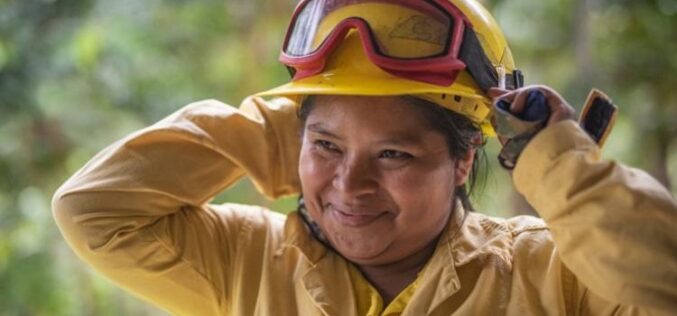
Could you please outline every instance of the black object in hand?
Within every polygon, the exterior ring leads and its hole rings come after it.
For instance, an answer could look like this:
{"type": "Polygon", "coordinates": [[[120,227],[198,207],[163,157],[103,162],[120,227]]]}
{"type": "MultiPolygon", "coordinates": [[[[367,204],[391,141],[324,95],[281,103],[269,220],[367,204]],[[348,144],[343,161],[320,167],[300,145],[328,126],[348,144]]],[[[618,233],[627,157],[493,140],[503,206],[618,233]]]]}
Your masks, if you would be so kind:
{"type": "Polygon", "coordinates": [[[498,136],[505,140],[503,147],[499,155],[499,161],[502,166],[507,169],[513,169],[516,164],[517,159],[526,145],[533,136],[546,126],[549,117],[551,113],[544,93],[536,89],[532,89],[527,92],[527,97],[522,111],[518,113],[511,113],[510,108],[511,104],[505,100],[499,100],[495,105],[494,115],[492,122],[498,136]]]}
{"type": "Polygon", "coordinates": [[[550,115],[550,109],[547,103],[547,99],[543,93],[539,90],[534,89],[528,91],[524,109],[519,113],[514,113],[510,111],[511,104],[505,100],[501,100],[497,102],[497,106],[503,110],[522,120],[531,122],[544,120],[546,122],[550,115]]]}

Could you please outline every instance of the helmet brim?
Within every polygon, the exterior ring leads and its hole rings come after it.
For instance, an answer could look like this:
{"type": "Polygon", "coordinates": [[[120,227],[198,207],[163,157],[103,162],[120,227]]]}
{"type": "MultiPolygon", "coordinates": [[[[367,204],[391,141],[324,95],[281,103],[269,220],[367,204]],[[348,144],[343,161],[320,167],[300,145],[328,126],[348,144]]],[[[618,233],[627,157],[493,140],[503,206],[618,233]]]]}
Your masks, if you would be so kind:
{"type": "MultiPolygon", "coordinates": [[[[330,72],[290,82],[255,95],[261,97],[287,97],[299,103],[303,96],[314,95],[344,95],[367,96],[392,96],[409,95],[422,97],[462,114],[467,115],[464,111],[440,104],[439,97],[447,95],[450,100],[455,96],[471,99],[485,107],[484,114],[489,112],[491,102],[474,83],[468,74],[464,72],[460,72],[456,80],[452,85],[444,87],[415,81],[404,80],[393,76],[363,76],[365,74],[353,75],[334,72],[330,72]]],[[[488,136],[496,135],[485,115],[484,119],[475,120],[481,127],[484,134],[488,136]]]]}
{"type": "Polygon", "coordinates": [[[377,96],[415,95],[430,94],[445,94],[481,100],[489,102],[487,98],[477,97],[483,94],[479,88],[473,85],[465,84],[466,82],[474,83],[465,72],[461,72],[455,82],[450,86],[438,86],[421,82],[406,80],[394,76],[390,77],[386,76],[370,77],[362,75],[352,75],[333,72],[334,73],[326,73],[290,82],[266,91],[258,93],[257,96],[269,97],[278,96],[284,96],[288,97],[310,95],[344,95],[377,96]]]}

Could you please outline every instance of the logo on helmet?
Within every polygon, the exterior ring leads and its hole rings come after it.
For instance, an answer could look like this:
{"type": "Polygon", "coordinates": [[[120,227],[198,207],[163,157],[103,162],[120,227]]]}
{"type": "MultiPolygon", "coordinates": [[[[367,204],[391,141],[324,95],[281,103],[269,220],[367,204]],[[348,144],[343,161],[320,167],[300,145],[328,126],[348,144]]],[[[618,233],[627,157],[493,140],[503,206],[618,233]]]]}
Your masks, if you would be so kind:
{"type": "Polygon", "coordinates": [[[440,46],[445,44],[445,36],[447,33],[447,27],[441,23],[436,23],[428,17],[418,15],[414,15],[406,19],[401,22],[397,23],[389,35],[390,37],[404,39],[422,41],[433,44],[440,45],[440,46]]]}

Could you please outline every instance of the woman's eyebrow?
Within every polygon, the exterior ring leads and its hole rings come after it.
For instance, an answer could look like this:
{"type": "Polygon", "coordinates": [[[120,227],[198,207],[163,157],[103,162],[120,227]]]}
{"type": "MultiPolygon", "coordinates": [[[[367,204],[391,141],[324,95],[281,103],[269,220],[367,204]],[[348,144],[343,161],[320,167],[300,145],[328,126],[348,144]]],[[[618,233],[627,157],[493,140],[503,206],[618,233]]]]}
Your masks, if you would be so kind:
{"type": "Polygon", "coordinates": [[[377,142],[378,144],[387,145],[419,145],[424,144],[425,140],[420,133],[406,132],[401,133],[397,133],[389,136],[377,142]]]}
{"type": "Polygon", "coordinates": [[[306,125],[306,129],[312,132],[336,138],[340,137],[334,133],[330,132],[327,128],[324,127],[322,123],[314,123],[306,125]]]}
{"type": "MultiPolygon", "coordinates": [[[[425,142],[425,138],[420,132],[395,132],[397,133],[392,133],[377,141],[373,144],[389,146],[424,146],[425,142]]],[[[343,138],[338,134],[330,130],[321,122],[314,123],[311,123],[306,126],[306,130],[315,133],[338,139],[343,138]]]]}
{"type": "MultiPolygon", "coordinates": [[[[375,143],[381,145],[402,146],[407,146],[422,145],[424,142],[424,140],[419,133],[398,133],[397,134],[389,135],[375,143]]],[[[316,123],[306,125],[306,129],[314,133],[320,134],[326,136],[336,138],[341,138],[340,136],[326,128],[325,125],[320,122],[316,123]]]]}

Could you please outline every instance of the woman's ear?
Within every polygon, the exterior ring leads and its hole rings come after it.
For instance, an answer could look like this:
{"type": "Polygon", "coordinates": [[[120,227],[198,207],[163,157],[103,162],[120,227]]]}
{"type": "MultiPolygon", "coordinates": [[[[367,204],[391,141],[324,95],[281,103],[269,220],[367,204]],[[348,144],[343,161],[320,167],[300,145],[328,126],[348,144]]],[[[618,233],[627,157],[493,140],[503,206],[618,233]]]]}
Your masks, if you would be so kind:
{"type": "Polygon", "coordinates": [[[464,155],[457,158],[455,162],[455,168],[454,172],[455,182],[455,186],[459,186],[464,185],[468,178],[472,169],[476,149],[469,149],[464,155]]]}

